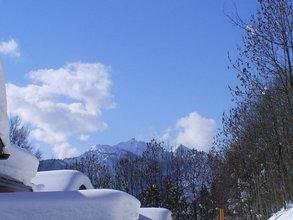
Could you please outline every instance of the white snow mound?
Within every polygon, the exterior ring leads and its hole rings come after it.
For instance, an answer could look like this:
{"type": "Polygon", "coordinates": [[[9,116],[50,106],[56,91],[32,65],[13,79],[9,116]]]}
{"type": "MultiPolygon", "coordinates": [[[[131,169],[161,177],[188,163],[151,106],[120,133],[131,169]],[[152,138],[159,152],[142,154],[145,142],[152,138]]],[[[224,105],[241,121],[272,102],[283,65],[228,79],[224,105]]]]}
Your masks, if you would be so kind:
{"type": "Polygon", "coordinates": [[[167,209],[163,208],[140,208],[140,211],[139,220],[172,220],[171,213],[171,211],[167,209]]]}
{"type": "Polygon", "coordinates": [[[105,189],[92,190],[57,192],[45,192],[23,193],[3,193],[0,197],[0,207],[1,219],[12,220],[18,219],[27,220],[73,220],[71,219],[80,220],[138,220],[139,214],[140,202],[134,197],[121,191],[105,189]]]}
{"type": "Polygon", "coordinates": [[[11,145],[9,149],[11,155],[10,156],[7,160],[0,160],[0,174],[24,183],[26,185],[30,185],[31,183],[31,179],[36,175],[39,163],[39,161],[37,158],[27,151],[18,147],[11,145]]]}
{"type": "Polygon", "coordinates": [[[84,174],[78,171],[74,170],[55,170],[53,171],[49,171],[37,172],[36,176],[32,179],[32,183],[37,186],[35,188],[34,186],[34,191],[38,192],[45,191],[70,191],[79,190],[80,187],[83,186],[87,189],[93,189],[91,182],[88,177],[84,174]]]}
{"type": "Polygon", "coordinates": [[[273,216],[268,219],[269,220],[289,220],[293,219],[293,204],[291,201],[291,203],[287,205],[286,209],[284,209],[284,208],[279,211],[273,215],[273,216]]]}

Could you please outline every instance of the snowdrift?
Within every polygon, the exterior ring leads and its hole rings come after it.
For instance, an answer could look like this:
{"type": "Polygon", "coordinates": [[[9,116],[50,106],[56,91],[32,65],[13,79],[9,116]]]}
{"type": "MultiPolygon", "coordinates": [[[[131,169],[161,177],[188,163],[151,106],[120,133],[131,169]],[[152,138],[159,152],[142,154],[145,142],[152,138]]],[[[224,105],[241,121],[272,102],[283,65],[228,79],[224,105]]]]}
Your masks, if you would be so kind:
{"type": "Polygon", "coordinates": [[[284,208],[280,210],[280,211],[276,213],[270,218],[267,220],[288,220],[293,219],[293,203],[291,203],[287,205],[286,209],[284,209],[284,208]]]}
{"type": "Polygon", "coordinates": [[[27,151],[18,147],[11,145],[9,149],[11,156],[6,160],[1,160],[0,163],[0,174],[3,176],[7,176],[8,178],[16,180],[25,184],[26,185],[31,185],[31,179],[36,175],[38,166],[39,164],[39,160],[34,156],[27,151]]]}
{"type": "Polygon", "coordinates": [[[140,211],[139,220],[172,220],[171,213],[172,212],[167,209],[163,208],[141,208],[140,211]]]}
{"type": "Polygon", "coordinates": [[[89,178],[84,174],[78,171],[74,170],[56,170],[52,171],[47,171],[37,172],[36,176],[32,179],[32,183],[36,186],[34,187],[33,187],[35,192],[56,191],[70,191],[79,190],[81,186],[84,186],[86,190],[87,189],[93,189],[93,187],[89,178]]]}
{"type": "Polygon", "coordinates": [[[89,220],[95,219],[96,220],[138,220],[139,214],[140,202],[134,197],[121,191],[113,190],[102,189],[98,190],[69,191],[63,192],[45,192],[23,193],[5,193],[0,195],[0,207],[1,219],[12,220],[18,219],[29,220],[40,220],[38,219],[46,220],[50,219],[59,220],[70,220],[74,219],[89,220]]]}

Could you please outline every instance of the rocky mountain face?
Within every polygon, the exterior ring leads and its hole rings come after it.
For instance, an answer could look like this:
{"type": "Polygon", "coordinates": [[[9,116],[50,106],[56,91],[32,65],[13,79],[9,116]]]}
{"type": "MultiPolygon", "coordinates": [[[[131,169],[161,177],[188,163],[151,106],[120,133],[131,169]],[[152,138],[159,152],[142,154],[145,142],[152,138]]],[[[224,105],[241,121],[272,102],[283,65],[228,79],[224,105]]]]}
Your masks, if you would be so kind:
{"type": "Polygon", "coordinates": [[[72,158],[58,159],[49,159],[40,161],[39,170],[40,171],[53,170],[66,169],[73,163],[75,163],[81,160],[90,158],[96,160],[101,164],[106,165],[111,168],[116,164],[118,160],[127,155],[141,156],[147,147],[147,143],[142,141],[138,141],[134,138],[125,142],[121,142],[117,144],[112,146],[108,145],[104,145],[98,144],[91,147],[88,151],[77,157],[72,158]]]}

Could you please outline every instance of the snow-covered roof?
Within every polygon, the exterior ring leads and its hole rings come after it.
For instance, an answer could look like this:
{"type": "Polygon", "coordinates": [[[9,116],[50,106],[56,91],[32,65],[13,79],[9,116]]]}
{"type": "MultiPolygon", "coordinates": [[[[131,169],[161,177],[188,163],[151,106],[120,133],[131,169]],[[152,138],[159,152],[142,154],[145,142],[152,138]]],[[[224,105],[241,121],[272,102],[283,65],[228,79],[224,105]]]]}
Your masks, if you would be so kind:
{"type": "Polygon", "coordinates": [[[36,176],[32,179],[32,183],[35,185],[34,190],[35,191],[39,192],[43,191],[70,191],[79,190],[80,187],[83,186],[87,189],[93,189],[91,182],[87,176],[80,172],[75,170],[55,170],[53,171],[47,171],[37,172],[36,176]]]}
{"type": "Polygon", "coordinates": [[[0,197],[0,207],[1,219],[9,220],[22,219],[37,220],[41,219],[46,220],[52,219],[57,220],[70,220],[74,219],[91,220],[93,219],[98,220],[137,220],[139,215],[140,202],[134,197],[126,193],[115,190],[97,189],[95,190],[72,191],[62,192],[45,192],[23,193],[3,193],[0,197]]]}
{"type": "Polygon", "coordinates": [[[155,220],[172,220],[171,213],[171,211],[167,209],[163,208],[140,208],[140,211],[139,220],[150,220],[148,219],[155,220]]]}
{"type": "Polygon", "coordinates": [[[39,160],[34,156],[27,151],[18,147],[11,145],[9,149],[11,155],[10,156],[7,160],[0,160],[0,175],[3,176],[7,176],[8,178],[16,180],[22,182],[26,185],[30,185],[31,183],[31,179],[36,175],[38,166],[39,164],[39,160]]]}

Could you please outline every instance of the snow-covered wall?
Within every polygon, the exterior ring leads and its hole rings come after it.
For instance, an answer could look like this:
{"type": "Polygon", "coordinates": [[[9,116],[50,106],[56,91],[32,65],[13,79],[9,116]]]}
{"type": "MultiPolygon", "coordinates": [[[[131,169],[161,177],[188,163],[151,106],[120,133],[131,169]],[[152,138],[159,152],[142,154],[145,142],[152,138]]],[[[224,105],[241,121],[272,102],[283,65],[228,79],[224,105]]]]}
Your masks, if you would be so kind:
{"type": "Polygon", "coordinates": [[[40,220],[38,219],[47,220],[73,220],[71,219],[82,220],[137,220],[139,215],[140,202],[135,197],[123,192],[115,190],[101,189],[97,190],[69,191],[63,192],[45,192],[23,193],[5,193],[0,195],[0,207],[1,219],[10,220],[20,219],[25,220],[40,220]]]}
{"type": "Polygon", "coordinates": [[[9,129],[8,125],[7,106],[6,94],[5,79],[4,72],[1,61],[0,62],[0,136],[3,142],[6,147],[9,147],[10,143],[9,140],[8,129],[9,129]]]}
{"type": "Polygon", "coordinates": [[[34,191],[44,192],[45,191],[71,191],[78,190],[82,185],[86,187],[86,189],[93,189],[91,182],[88,177],[84,174],[78,171],[74,170],[55,170],[53,171],[47,171],[37,172],[36,176],[32,179],[32,183],[37,186],[35,188],[34,186],[34,191]]]}

